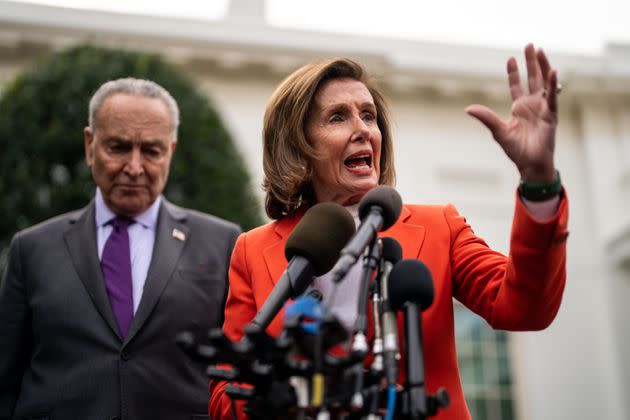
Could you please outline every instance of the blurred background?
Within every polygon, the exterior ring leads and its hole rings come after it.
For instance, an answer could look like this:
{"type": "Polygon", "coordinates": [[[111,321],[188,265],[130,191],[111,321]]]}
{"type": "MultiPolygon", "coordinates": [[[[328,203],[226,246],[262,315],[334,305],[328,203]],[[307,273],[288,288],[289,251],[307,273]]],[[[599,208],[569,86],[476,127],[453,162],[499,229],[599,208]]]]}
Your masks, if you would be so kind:
{"type": "MultiPolygon", "coordinates": [[[[546,331],[516,334],[490,330],[485,322],[457,304],[456,309],[457,350],[467,399],[474,419],[630,419],[630,391],[630,306],[626,302],[630,297],[630,34],[628,2],[608,0],[582,4],[542,1],[514,3],[487,0],[473,2],[335,1],[227,0],[207,2],[179,1],[161,5],[146,1],[47,1],[17,2],[0,0],[0,109],[6,114],[0,117],[0,156],[17,146],[13,160],[2,159],[2,249],[15,231],[56,213],[54,190],[37,189],[37,194],[15,193],[18,177],[35,179],[35,173],[19,162],[53,159],[44,147],[25,149],[20,144],[38,145],[50,133],[52,120],[40,114],[55,113],[53,104],[37,111],[18,108],[6,113],[18,101],[37,103],[39,96],[29,86],[48,91],[67,79],[43,79],[66,60],[71,60],[69,84],[85,88],[57,95],[59,109],[78,109],[70,134],[59,133],[55,145],[68,140],[68,152],[80,160],[83,152],[81,127],[87,123],[88,76],[111,62],[134,62],[130,67],[113,66],[113,72],[146,70],[156,58],[173,69],[210,109],[212,129],[180,132],[180,146],[189,141],[190,152],[185,159],[176,154],[174,164],[181,167],[182,180],[174,180],[165,194],[175,202],[190,203],[250,227],[266,220],[262,212],[261,129],[265,103],[284,76],[310,60],[342,55],[358,60],[377,78],[390,99],[394,126],[397,187],[406,203],[454,203],[478,233],[494,247],[507,253],[518,173],[485,129],[463,112],[468,103],[485,103],[507,117],[510,103],[505,74],[505,60],[514,55],[523,66],[522,48],[528,41],[544,47],[563,84],[556,158],[571,204],[567,284],[561,309],[554,323],[546,331]],[[237,216],[235,210],[206,208],[204,200],[194,201],[208,189],[219,202],[211,185],[230,175],[217,175],[203,165],[214,158],[216,165],[245,175],[228,179],[231,185],[240,185],[246,193],[236,198],[235,207],[244,208],[250,213],[237,216]],[[23,129],[6,115],[18,115],[28,123],[23,129]],[[215,154],[206,145],[223,144],[215,154]],[[201,187],[187,189],[192,182],[201,187]]],[[[81,163],[76,168],[49,161],[38,182],[58,186],[88,175],[81,163]]],[[[71,209],[84,206],[81,194],[61,201],[71,209]]],[[[190,105],[190,115],[201,106],[190,105]]],[[[93,193],[92,186],[78,188],[93,193]]]]}

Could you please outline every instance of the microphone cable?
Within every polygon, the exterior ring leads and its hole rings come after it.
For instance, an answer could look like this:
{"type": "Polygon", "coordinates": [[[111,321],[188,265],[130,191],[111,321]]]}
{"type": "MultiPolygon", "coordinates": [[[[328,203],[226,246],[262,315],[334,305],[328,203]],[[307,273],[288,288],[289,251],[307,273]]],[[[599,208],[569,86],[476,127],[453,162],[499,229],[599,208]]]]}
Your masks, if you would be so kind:
{"type": "Polygon", "coordinates": [[[396,384],[390,384],[387,388],[387,396],[388,400],[387,404],[385,420],[392,420],[395,412],[396,402],[396,384]]]}

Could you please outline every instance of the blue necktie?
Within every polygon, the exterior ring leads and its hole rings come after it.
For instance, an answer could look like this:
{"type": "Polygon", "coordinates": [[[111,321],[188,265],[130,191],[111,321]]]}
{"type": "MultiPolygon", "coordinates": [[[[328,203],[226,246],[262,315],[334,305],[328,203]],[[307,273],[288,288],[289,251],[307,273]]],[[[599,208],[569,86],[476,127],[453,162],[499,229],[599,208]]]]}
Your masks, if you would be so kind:
{"type": "Polygon", "coordinates": [[[133,316],[132,276],[128,227],[134,221],[118,216],[110,222],[113,227],[112,231],[104,246],[101,261],[101,267],[109,300],[118,324],[120,333],[123,339],[127,335],[133,316]]]}

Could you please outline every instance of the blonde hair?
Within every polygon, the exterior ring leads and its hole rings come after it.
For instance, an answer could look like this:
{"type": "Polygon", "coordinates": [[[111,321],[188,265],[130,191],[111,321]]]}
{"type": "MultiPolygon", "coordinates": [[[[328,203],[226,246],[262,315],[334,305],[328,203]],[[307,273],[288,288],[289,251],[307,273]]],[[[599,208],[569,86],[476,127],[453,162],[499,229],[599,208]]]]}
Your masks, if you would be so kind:
{"type": "Polygon", "coordinates": [[[293,214],[299,207],[315,205],[315,198],[310,180],[312,175],[310,162],[318,157],[312,145],[308,142],[305,132],[306,122],[314,104],[315,97],[320,87],[328,80],[342,78],[351,78],[364,84],[372,95],[377,113],[377,123],[382,135],[379,184],[393,185],[395,181],[392,138],[387,106],[385,98],[372,79],[368,77],[361,65],[347,58],[333,58],[325,61],[307,64],[294,72],[283,81],[272,95],[266,106],[263,129],[263,167],[264,173],[263,188],[266,192],[265,209],[268,216],[273,219],[279,219],[293,214]]]}

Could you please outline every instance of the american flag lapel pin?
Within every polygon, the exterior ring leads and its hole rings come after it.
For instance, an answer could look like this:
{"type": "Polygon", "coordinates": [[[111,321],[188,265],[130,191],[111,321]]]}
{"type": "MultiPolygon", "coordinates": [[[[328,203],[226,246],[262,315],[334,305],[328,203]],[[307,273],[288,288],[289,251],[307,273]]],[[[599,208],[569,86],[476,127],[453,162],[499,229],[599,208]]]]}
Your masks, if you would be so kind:
{"type": "Polygon", "coordinates": [[[174,228],[172,232],[172,236],[177,239],[181,241],[185,241],[186,238],[185,233],[176,228],[174,228]]]}

